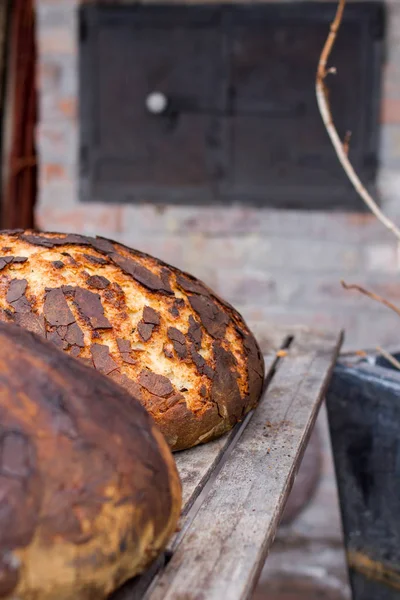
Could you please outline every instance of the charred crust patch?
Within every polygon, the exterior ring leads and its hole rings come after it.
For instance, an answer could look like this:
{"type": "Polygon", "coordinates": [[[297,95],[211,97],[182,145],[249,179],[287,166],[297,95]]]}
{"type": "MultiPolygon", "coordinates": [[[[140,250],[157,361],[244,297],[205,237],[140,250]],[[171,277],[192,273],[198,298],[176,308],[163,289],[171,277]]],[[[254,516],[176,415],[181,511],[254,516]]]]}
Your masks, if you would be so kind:
{"type": "Polygon", "coordinates": [[[195,295],[189,295],[189,301],[192,307],[198,315],[204,327],[209,335],[215,339],[222,339],[225,334],[226,328],[229,322],[229,318],[227,314],[222,311],[210,297],[195,295]]]}
{"type": "Polygon", "coordinates": [[[23,233],[19,238],[33,245],[40,246],[48,248],[52,248],[56,244],[53,244],[51,239],[32,234],[25,234],[23,233]]]}
{"type": "Polygon", "coordinates": [[[67,349],[70,345],[71,346],[78,349],[74,352],[79,352],[79,348],[83,348],[85,346],[83,333],[80,328],[78,324],[75,322],[67,326],[60,326],[51,330],[47,332],[47,339],[63,349],[67,349]]]}
{"type": "Polygon", "coordinates": [[[159,313],[152,308],[148,306],[145,306],[143,310],[143,319],[144,323],[151,324],[155,326],[161,325],[160,324],[160,317],[159,313]]]}
{"type": "Polygon", "coordinates": [[[215,369],[211,392],[211,398],[218,408],[218,413],[225,419],[228,415],[231,426],[235,424],[242,415],[243,404],[237,380],[236,371],[233,370],[236,361],[231,353],[226,351],[218,342],[213,342],[213,349],[215,360],[215,369]]]}
{"type": "Polygon", "coordinates": [[[191,341],[194,345],[195,349],[197,350],[201,349],[203,332],[200,323],[197,322],[191,314],[189,317],[189,323],[188,336],[191,341]]]}
{"type": "Polygon", "coordinates": [[[161,281],[163,282],[165,291],[170,294],[173,295],[174,293],[171,287],[170,282],[170,274],[171,274],[169,269],[165,267],[161,267],[161,281]]]}
{"type": "Polygon", "coordinates": [[[167,331],[167,336],[171,341],[176,352],[179,357],[183,359],[187,357],[186,339],[183,333],[174,327],[169,327],[167,331]]]}
{"type": "Polygon", "coordinates": [[[27,257],[19,256],[13,256],[12,259],[12,263],[15,264],[22,264],[28,261],[28,259],[27,257]]]}
{"type": "MultiPolygon", "coordinates": [[[[124,293],[121,287],[115,282],[108,287],[104,290],[103,294],[103,298],[119,310],[123,310],[126,306],[124,293]]],[[[126,318],[122,314],[120,318],[126,318]]]]}
{"type": "Polygon", "coordinates": [[[26,299],[25,293],[27,286],[27,279],[12,279],[9,286],[6,297],[7,302],[13,307],[16,313],[28,313],[32,311],[31,305],[27,298],[26,299]]]}
{"type": "Polygon", "coordinates": [[[97,265],[95,266],[100,265],[102,266],[110,263],[108,260],[102,257],[98,257],[90,254],[83,254],[83,256],[86,260],[92,264],[97,265]]]}
{"type": "Polygon", "coordinates": [[[257,343],[251,334],[246,334],[243,341],[247,356],[248,384],[248,391],[251,399],[258,399],[259,396],[262,390],[264,379],[264,360],[257,343]]]}
{"type": "Polygon", "coordinates": [[[175,317],[179,317],[179,311],[176,306],[175,303],[169,310],[170,314],[175,317]]]}
{"type": "Polygon", "coordinates": [[[201,375],[206,375],[209,379],[213,379],[214,373],[213,369],[209,366],[201,355],[195,350],[194,346],[190,346],[190,354],[198,372],[201,375]]]}
{"type": "Polygon", "coordinates": [[[213,379],[214,375],[214,371],[207,363],[203,357],[198,353],[193,344],[190,348],[190,352],[192,360],[196,367],[200,375],[206,375],[209,379],[213,379]]]}
{"type": "Polygon", "coordinates": [[[66,262],[71,266],[75,266],[78,264],[71,254],[67,252],[61,252],[62,255],[66,258],[66,262]]]}
{"type": "Polygon", "coordinates": [[[153,331],[155,327],[159,326],[160,322],[160,317],[159,313],[149,306],[144,306],[142,320],[139,322],[137,327],[139,335],[142,340],[146,342],[151,338],[153,331]]]}
{"type": "Polygon", "coordinates": [[[95,237],[97,238],[89,238],[87,239],[87,243],[91,245],[94,249],[101,253],[108,255],[111,253],[115,252],[115,248],[113,243],[109,240],[99,237],[95,237]]]}
{"type": "Polygon", "coordinates": [[[53,329],[47,331],[47,339],[51,341],[61,348],[65,349],[69,346],[76,346],[80,348],[84,348],[84,336],[82,331],[76,322],[73,314],[69,307],[64,295],[63,289],[59,288],[47,290],[43,309],[43,313],[46,321],[53,329]]]}
{"type": "Polygon", "coordinates": [[[141,386],[149,392],[154,395],[162,397],[166,397],[170,395],[174,390],[171,382],[168,378],[161,375],[156,374],[149,370],[146,369],[141,371],[139,375],[138,381],[141,386]]]}
{"type": "Polygon", "coordinates": [[[193,278],[186,274],[177,274],[176,279],[178,286],[182,289],[187,293],[193,294],[197,294],[207,296],[209,295],[207,288],[199,281],[193,278]]]}
{"type": "Polygon", "coordinates": [[[117,338],[117,343],[120,354],[123,361],[128,364],[136,364],[136,362],[131,356],[131,344],[129,340],[120,338],[117,338]]]}
{"type": "Polygon", "coordinates": [[[113,262],[121,268],[125,273],[129,275],[139,283],[151,291],[158,292],[164,294],[173,295],[173,292],[170,286],[169,280],[163,275],[160,277],[148,269],[132,259],[123,256],[115,252],[113,252],[110,256],[113,262]]]}
{"type": "Polygon", "coordinates": [[[8,256],[4,257],[0,257],[0,270],[2,270],[7,266],[11,264],[22,264],[26,262],[27,262],[28,258],[27,257],[17,256],[8,256]]]}
{"type": "Polygon", "coordinates": [[[62,288],[55,288],[46,290],[45,299],[43,309],[44,316],[49,325],[57,327],[60,326],[67,326],[75,322],[75,318],[68,305],[63,292],[62,288]]]}
{"type": "Polygon", "coordinates": [[[47,332],[46,336],[48,341],[49,341],[61,349],[64,350],[68,348],[68,345],[60,331],[63,328],[59,328],[57,329],[53,329],[47,332]]]}
{"type": "Polygon", "coordinates": [[[131,350],[131,345],[129,340],[120,338],[117,338],[117,343],[120,353],[129,353],[131,350]]]}
{"type": "Polygon", "coordinates": [[[89,239],[79,235],[73,234],[69,234],[61,236],[48,237],[40,235],[34,234],[27,234],[23,233],[19,238],[33,245],[49,248],[66,245],[86,245],[89,243],[89,239]]]}
{"type": "Polygon", "coordinates": [[[55,260],[57,261],[52,261],[52,265],[57,269],[61,269],[65,266],[63,262],[59,260],[55,260]]]}
{"type": "MultiPolygon", "coordinates": [[[[111,324],[105,315],[100,296],[97,294],[88,290],[76,286],[72,292],[74,304],[82,317],[90,326],[93,330],[100,329],[113,329],[111,324]]],[[[66,290],[71,292],[72,290],[66,290]]]]}
{"type": "Polygon", "coordinates": [[[153,325],[144,323],[143,321],[140,321],[137,326],[137,329],[141,340],[146,342],[150,340],[154,327],[153,325]]]}
{"type": "Polygon", "coordinates": [[[118,364],[114,361],[110,355],[109,347],[107,345],[97,344],[91,344],[90,349],[94,365],[97,370],[106,375],[108,375],[112,372],[118,370],[118,364]]]}
{"type": "Polygon", "coordinates": [[[12,263],[13,257],[9,256],[5,256],[7,257],[1,257],[0,260],[0,270],[2,270],[8,265],[12,263]]]}
{"type": "Polygon", "coordinates": [[[79,347],[80,348],[84,348],[85,346],[83,333],[78,324],[75,322],[68,326],[65,335],[65,339],[70,345],[79,347]]]}
{"type": "Polygon", "coordinates": [[[180,315],[179,308],[185,306],[185,301],[181,298],[176,298],[173,303],[172,307],[170,307],[169,311],[171,315],[177,318],[180,315]]]}
{"type": "Polygon", "coordinates": [[[13,279],[10,283],[7,293],[6,298],[7,302],[11,304],[15,302],[21,298],[25,293],[27,286],[27,279],[13,279]]]}
{"type": "Polygon", "coordinates": [[[86,280],[87,285],[91,288],[96,289],[103,289],[107,288],[110,284],[109,280],[102,276],[96,275],[92,276],[89,276],[86,280]]]}
{"type": "Polygon", "coordinates": [[[169,410],[174,406],[183,400],[184,400],[184,396],[182,394],[178,393],[177,393],[166,399],[158,399],[157,406],[158,411],[162,413],[163,413],[169,410]]]}
{"type": "Polygon", "coordinates": [[[20,326],[25,329],[43,337],[46,337],[46,330],[44,316],[35,314],[32,312],[27,312],[25,313],[15,313],[13,316],[13,321],[20,326]]]}

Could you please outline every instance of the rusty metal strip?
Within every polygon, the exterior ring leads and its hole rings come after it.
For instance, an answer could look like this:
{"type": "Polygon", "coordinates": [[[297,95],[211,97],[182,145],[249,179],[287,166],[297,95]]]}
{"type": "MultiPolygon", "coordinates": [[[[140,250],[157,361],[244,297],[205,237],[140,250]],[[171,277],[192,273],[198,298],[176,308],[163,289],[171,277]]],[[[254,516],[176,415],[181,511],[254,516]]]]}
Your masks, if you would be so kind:
{"type": "Polygon", "coordinates": [[[36,68],[35,19],[33,0],[14,0],[12,4],[11,25],[9,41],[9,63],[10,75],[8,79],[12,84],[12,104],[9,108],[12,125],[11,138],[11,145],[8,163],[8,179],[5,183],[5,197],[3,202],[2,227],[9,228],[25,228],[34,226],[34,209],[37,192],[37,166],[35,144],[35,131],[37,112],[37,98],[35,81],[36,68]]]}

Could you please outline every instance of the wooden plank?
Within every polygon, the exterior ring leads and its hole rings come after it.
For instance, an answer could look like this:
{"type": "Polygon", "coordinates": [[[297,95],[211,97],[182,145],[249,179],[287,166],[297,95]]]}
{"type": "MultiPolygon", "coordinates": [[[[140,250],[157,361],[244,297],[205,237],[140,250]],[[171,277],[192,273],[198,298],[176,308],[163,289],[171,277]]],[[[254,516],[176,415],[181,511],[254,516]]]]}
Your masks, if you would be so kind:
{"type": "MultiPolygon", "coordinates": [[[[183,451],[174,454],[175,459],[181,479],[183,491],[183,506],[182,515],[187,514],[207,480],[208,480],[236,436],[242,424],[240,422],[229,434],[212,442],[183,451]]],[[[266,383],[271,379],[278,360],[276,353],[264,357],[266,376],[266,383]]]]}
{"type": "MultiPolygon", "coordinates": [[[[183,532],[193,516],[188,514],[208,481],[221,463],[233,444],[237,441],[240,434],[240,430],[246,427],[248,419],[240,423],[228,434],[212,442],[188,450],[175,453],[174,455],[182,483],[183,503],[181,522],[181,527],[183,532]]],[[[165,564],[165,555],[161,555],[144,574],[128,582],[112,596],[111,600],[140,600],[150,585],[153,579],[165,564]]],[[[265,365],[265,381],[267,385],[271,379],[279,359],[275,352],[264,357],[265,365]]],[[[170,553],[183,533],[178,533],[171,539],[166,552],[170,553]]],[[[278,349],[285,345],[289,336],[282,332],[278,349]]]]}
{"type": "Polygon", "coordinates": [[[146,600],[174,600],[181,598],[187,600],[244,600],[250,596],[272,541],[305,446],[312,428],[341,343],[341,337],[313,336],[305,332],[296,338],[286,358],[282,360],[262,402],[218,474],[214,483],[193,521],[178,545],[169,563],[145,595],[146,600]]]}

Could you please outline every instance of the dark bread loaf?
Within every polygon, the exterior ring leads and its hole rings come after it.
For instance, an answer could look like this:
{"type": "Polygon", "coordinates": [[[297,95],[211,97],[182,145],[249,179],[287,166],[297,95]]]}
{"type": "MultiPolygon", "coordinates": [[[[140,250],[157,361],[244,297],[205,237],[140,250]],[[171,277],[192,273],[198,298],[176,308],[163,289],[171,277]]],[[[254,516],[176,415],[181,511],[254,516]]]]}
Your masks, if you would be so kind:
{"type": "Polygon", "coordinates": [[[163,437],[144,408],[110,379],[82,365],[35,335],[15,326],[0,322],[0,598],[27,600],[101,600],[125,581],[143,570],[164,546],[176,527],[181,507],[181,486],[172,455],[163,437]]]}
{"type": "Polygon", "coordinates": [[[219,436],[236,424],[258,401],[263,383],[264,363],[257,343],[239,314],[209,290],[202,282],[154,258],[105,239],[71,235],[16,231],[0,234],[0,319],[18,324],[43,336],[73,356],[79,358],[114,379],[132,393],[153,416],[173,450],[183,449],[219,436]]]}

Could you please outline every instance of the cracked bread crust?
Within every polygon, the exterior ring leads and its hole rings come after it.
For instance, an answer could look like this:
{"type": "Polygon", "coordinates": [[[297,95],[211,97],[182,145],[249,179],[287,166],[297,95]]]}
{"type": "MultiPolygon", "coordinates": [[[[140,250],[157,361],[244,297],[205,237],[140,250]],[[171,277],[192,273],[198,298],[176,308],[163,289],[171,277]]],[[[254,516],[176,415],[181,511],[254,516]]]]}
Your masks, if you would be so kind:
{"type": "Polygon", "coordinates": [[[164,438],[145,409],[112,380],[84,366],[39,337],[16,326],[0,322],[0,416],[0,598],[26,600],[81,600],[104,599],[128,579],[143,571],[165,546],[176,528],[181,508],[181,486],[173,457],[164,438]]]}
{"type": "Polygon", "coordinates": [[[45,337],[68,353],[112,378],[135,396],[153,416],[173,450],[181,450],[218,437],[233,427],[257,403],[261,393],[264,375],[264,361],[256,341],[240,315],[197,279],[150,256],[103,238],[91,238],[78,235],[17,230],[0,234],[0,319],[18,324],[45,337]]]}

